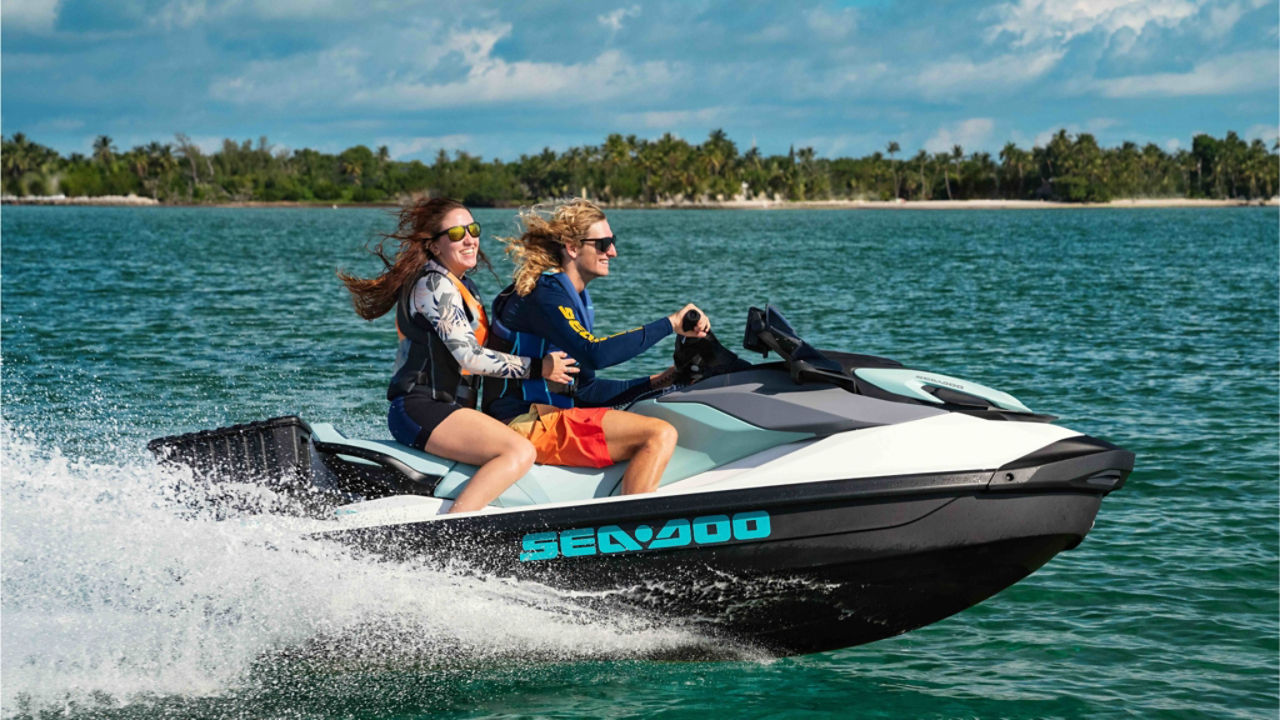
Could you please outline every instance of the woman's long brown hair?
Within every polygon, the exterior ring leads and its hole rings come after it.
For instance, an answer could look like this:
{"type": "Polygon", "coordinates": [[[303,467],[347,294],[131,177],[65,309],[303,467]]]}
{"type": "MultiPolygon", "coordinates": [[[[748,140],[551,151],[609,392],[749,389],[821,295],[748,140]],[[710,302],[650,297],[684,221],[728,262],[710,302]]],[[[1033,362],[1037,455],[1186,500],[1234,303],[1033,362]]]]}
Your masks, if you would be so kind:
{"type": "MultiPolygon", "coordinates": [[[[426,245],[442,230],[443,217],[455,209],[467,209],[464,205],[452,199],[436,198],[417,201],[399,211],[397,232],[383,235],[381,241],[369,250],[383,262],[384,272],[373,278],[360,278],[339,270],[337,274],[352,295],[352,302],[358,315],[369,321],[383,315],[392,309],[398,300],[400,288],[407,282],[411,281],[432,256],[426,245]],[[387,241],[397,242],[399,246],[393,258],[389,259],[386,253],[387,241]]],[[[488,260],[482,252],[478,252],[478,262],[488,266],[488,260]]]]}

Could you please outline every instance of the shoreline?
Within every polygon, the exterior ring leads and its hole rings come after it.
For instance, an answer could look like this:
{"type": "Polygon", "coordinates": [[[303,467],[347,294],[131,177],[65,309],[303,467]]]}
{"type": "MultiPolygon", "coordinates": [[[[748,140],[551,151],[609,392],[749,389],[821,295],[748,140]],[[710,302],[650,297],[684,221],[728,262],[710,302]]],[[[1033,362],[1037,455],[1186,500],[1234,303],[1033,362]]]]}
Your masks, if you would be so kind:
{"type": "MultiPolygon", "coordinates": [[[[1106,203],[1072,203],[1038,200],[1010,200],[988,199],[907,201],[829,200],[797,201],[771,200],[737,200],[698,202],[670,202],[647,204],[629,202],[600,204],[606,209],[677,209],[774,210],[809,209],[922,210],[1005,210],[1131,208],[1201,208],[1280,207],[1280,196],[1267,199],[1252,199],[1133,198],[1112,200],[1106,203]]],[[[163,203],[152,198],[133,195],[88,197],[38,196],[20,197],[5,195],[0,197],[0,205],[76,206],[254,208],[301,208],[324,209],[359,208],[398,208],[398,203],[350,203],[241,201],[209,204],[163,203]]]]}
{"type": "Polygon", "coordinates": [[[710,204],[689,206],[725,209],[844,209],[943,210],[986,209],[1015,210],[1097,208],[1215,208],[1238,207],[1280,207],[1280,196],[1266,200],[1165,198],[1134,198],[1113,200],[1105,203],[1074,203],[1038,200],[1014,200],[980,199],[965,200],[889,201],[843,200],[807,201],[727,201],[710,204]]]}

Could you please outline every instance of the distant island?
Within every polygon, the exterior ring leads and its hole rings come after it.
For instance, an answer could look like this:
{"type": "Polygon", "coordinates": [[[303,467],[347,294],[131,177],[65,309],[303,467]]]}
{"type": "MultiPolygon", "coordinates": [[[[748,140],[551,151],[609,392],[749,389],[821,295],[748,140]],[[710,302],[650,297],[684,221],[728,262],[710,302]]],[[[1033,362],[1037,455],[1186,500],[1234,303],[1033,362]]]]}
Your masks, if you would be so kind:
{"type": "Polygon", "coordinates": [[[1271,200],[1280,192],[1280,142],[1268,149],[1261,139],[1247,143],[1231,131],[1220,139],[1204,134],[1193,136],[1190,148],[1169,153],[1154,144],[1101,148],[1091,134],[1070,135],[1064,128],[1043,146],[1025,150],[1010,142],[995,156],[954,146],[951,151],[902,156],[899,142],[889,142],[884,151],[859,158],[821,158],[808,146],[780,155],[763,155],[754,147],[742,153],[722,130],[713,130],[702,144],[692,144],[668,133],[655,140],[611,134],[601,144],[521,156],[516,162],[485,161],[464,151],[439,152],[431,163],[392,161],[385,145],[375,151],[359,144],[334,156],[309,149],[275,151],[265,136],[256,142],[224,140],[221,150],[208,154],[180,133],[173,143],[152,142],[121,153],[108,136],[97,136],[90,154],[64,156],[17,133],[2,140],[3,189],[6,202],[116,204],[394,204],[423,193],[458,198],[469,205],[507,207],[570,196],[586,196],[613,207],[844,207],[914,205],[1005,207],[1113,203],[1118,198],[1134,204],[1235,204],[1271,200]]]}

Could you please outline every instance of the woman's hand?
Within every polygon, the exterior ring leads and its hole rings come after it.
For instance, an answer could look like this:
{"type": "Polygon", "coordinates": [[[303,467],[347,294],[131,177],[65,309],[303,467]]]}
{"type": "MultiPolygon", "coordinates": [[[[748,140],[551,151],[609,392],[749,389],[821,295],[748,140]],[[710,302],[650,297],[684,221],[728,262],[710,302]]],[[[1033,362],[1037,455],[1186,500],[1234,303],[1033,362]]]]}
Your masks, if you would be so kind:
{"type": "Polygon", "coordinates": [[[709,320],[704,312],[697,308],[694,304],[690,303],[680,310],[668,316],[668,320],[670,321],[676,334],[687,337],[700,338],[705,337],[711,328],[709,320]],[[685,315],[688,311],[697,311],[700,317],[693,330],[689,331],[684,330],[682,322],[685,315]]]}
{"type": "Polygon", "coordinates": [[[579,372],[579,368],[575,366],[577,361],[562,351],[553,351],[542,358],[542,377],[547,380],[568,385],[572,380],[572,376],[579,372]]]}

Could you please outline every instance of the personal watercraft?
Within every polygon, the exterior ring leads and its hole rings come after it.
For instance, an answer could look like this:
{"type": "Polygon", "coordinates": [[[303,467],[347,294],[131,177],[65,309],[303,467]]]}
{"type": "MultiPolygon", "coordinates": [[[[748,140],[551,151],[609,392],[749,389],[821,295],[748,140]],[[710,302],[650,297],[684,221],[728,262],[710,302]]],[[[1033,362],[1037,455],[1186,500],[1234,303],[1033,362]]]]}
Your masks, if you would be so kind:
{"type": "Polygon", "coordinates": [[[887,358],[818,350],[802,339],[779,311],[750,309],[743,346],[750,351],[777,353],[779,361],[749,364],[714,340],[677,340],[677,386],[634,399],[626,410],[665,419],[679,430],[678,446],[655,494],[619,496],[625,462],[602,470],[537,466],[482,512],[443,515],[475,469],[386,440],[348,439],[331,424],[306,422],[291,416],[153,440],[148,447],[164,461],[190,465],[199,479],[263,483],[295,499],[312,535],[349,542],[392,559],[438,557],[488,574],[527,579],[682,623],[779,654],[810,653],[875,641],[938,621],[982,601],[1030,574],[1059,552],[1079,545],[1092,526],[1103,497],[1123,485],[1135,462],[1130,451],[1059,426],[1004,392],[945,375],[911,369],[887,358]]]}

